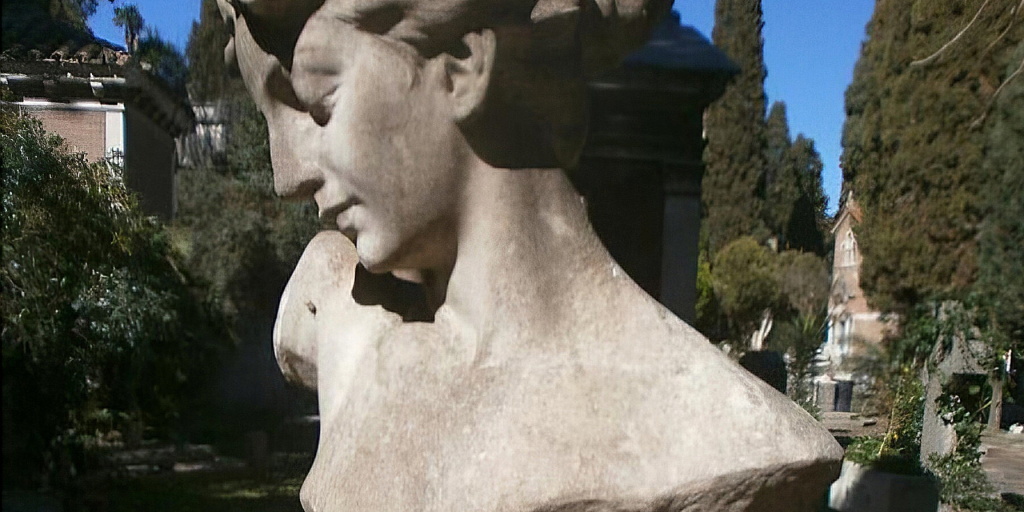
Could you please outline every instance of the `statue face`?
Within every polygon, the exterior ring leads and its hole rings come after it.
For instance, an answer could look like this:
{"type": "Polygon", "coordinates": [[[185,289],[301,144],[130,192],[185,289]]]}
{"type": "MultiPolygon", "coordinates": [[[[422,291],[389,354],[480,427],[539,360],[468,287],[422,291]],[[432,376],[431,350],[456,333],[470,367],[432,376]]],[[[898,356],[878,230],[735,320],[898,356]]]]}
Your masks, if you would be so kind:
{"type": "Polygon", "coordinates": [[[241,21],[236,27],[235,44],[240,71],[269,124],[276,191],[282,196],[315,199],[323,221],[333,223],[354,241],[361,261],[371,271],[428,268],[450,262],[454,248],[456,211],[465,160],[465,145],[451,115],[443,63],[437,60],[422,61],[410,49],[366,33],[336,19],[314,15],[306,24],[295,46],[290,75],[275,58],[262,51],[241,21]]]}

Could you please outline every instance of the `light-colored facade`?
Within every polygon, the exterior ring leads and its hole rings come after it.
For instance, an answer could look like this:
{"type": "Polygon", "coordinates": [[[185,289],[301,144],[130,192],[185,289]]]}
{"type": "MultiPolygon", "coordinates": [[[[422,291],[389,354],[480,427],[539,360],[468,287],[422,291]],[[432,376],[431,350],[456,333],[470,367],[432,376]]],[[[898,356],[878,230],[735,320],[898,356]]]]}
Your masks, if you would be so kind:
{"type": "MultiPolygon", "coordinates": [[[[818,391],[830,386],[835,394],[844,389],[851,389],[852,384],[844,387],[844,383],[861,383],[868,376],[857,374],[858,362],[877,355],[889,326],[881,313],[872,309],[869,305],[860,284],[860,271],[863,260],[854,228],[863,216],[852,194],[848,193],[841,205],[832,230],[834,242],[832,276],[828,306],[828,319],[826,340],[822,347],[819,363],[818,391]]],[[[818,400],[818,406],[824,410],[841,410],[849,406],[851,397],[818,400]]]]}

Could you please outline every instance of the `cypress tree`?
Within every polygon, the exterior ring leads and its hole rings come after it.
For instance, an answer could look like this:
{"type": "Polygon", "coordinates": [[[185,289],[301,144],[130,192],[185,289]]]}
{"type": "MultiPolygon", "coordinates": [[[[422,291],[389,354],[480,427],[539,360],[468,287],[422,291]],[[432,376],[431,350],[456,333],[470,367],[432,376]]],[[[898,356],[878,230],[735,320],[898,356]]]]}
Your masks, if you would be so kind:
{"type": "MultiPolygon", "coordinates": [[[[1022,251],[1024,247],[1024,80],[1019,73],[1016,79],[1007,82],[994,103],[988,116],[986,152],[984,171],[985,180],[982,190],[984,219],[979,242],[979,278],[976,288],[987,301],[999,329],[1019,345],[1024,342],[1024,278],[1024,255],[1022,251]]],[[[1024,42],[1018,42],[1005,72],[1008,77],[1024,65],[1024,42]]]]}
{"type": "Polygon", "coordinates": [[[766,147],[765,158],[766,162],[764,182],[766,196],[763,211],[764,221],[772,236],[776,238],[781,246],[785,245],[784,230],[799,192],[790,164],[790,152],[792,144],[786,114],[785,102],[777,101],[772,104],[766,123],[766,147]]]}
{"type": "Polygon", "coordinates": [[[903,311],[926,297],[963,295],[978,278],[978,237],[982,219],[981,185],[984,181],[986,125],[976,122],[984,115],[996,90],[1007,77],[1011,52],[1021,39],[1021,27],[1015,1],[985,2],[981,0],[917,0],[910,3],[880,0],[868,26],[869,37],[856,67],[854,80],[846,94],[847,121],[844,128],[842,160],[846,185],[854,190],[865,215],[857,230],[864,261],[860,277],[871,302],[882,310],[903,311]]]}
{"type": "Polygon", "coordinates": [[[825,252],[825,242],[828,225],[826,210],[826,198],[822,188],[821,172],[824,166],[811,138],[799,133],[788,151],[787,165],[796,183],[797,196],[791,205],[791,209],[783,233],[786,247],[823,256],[825,252]]]}
{"type": "Polygon", "coordinates": [[[730,241],[745,235],[751,235],[758,239],[767,238],[767,231],[761,219],[761,207],[763,203],[766,141],[764,80],[766,74],[763,62],[762,13],[760,0],[719,0],[716,4],[713,40],[742,70],[720,99],[708,107],[705,124],[708,139],[704,155],[706,169],[703,181],[702,202],[710,254],[715,254],[730,241]]]}
{"type": "Polygon", "coordinates": [[[785,102],[776,101],[772,105],[766,121],[766,136],[765,201],[763,207],[763,219],[771,235],[777,242],[780,249],[792,249],[824,255],[824,241],[827,222],[825,211],[825,196],[821,186],[821,173],[823,166],[812,140],[799,133],[795,141],[790,139],[785,102]]]}

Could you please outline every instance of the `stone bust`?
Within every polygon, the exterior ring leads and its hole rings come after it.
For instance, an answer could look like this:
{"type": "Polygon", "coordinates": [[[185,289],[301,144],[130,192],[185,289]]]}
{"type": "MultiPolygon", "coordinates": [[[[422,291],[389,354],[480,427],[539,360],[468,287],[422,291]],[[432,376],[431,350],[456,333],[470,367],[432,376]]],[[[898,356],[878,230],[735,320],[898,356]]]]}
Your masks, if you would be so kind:
{"type": "Polygon", "coordinates": [[[829,434],[795,404],[733,363],[698,333],[645,294],[614,262],[589,226],[584,205],[561,169],[573,166],[585,136],[584,78],[609,66],[641,41],[670,3],[657,0],[255,0],[222,0],[221,10],[234,34],[224,54],[235,63],[268,122],[276,192],[284,197],[316,200],[322,221],[334,227],[311,240],[283,295],[274,335],[275,353],[286,377],[318,391],[321,429],[317,456],[300,494],[306,511],[445,511],[634,510],[813,511],[838,471],[842,450],[829,434]]]}

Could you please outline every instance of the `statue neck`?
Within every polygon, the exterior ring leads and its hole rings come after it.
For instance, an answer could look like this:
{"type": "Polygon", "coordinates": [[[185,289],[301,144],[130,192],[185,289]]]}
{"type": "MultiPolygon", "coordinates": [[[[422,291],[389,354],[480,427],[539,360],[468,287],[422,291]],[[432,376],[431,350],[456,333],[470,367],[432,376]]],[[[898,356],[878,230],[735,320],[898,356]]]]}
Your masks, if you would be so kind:
{"type": "Polygon", "coordinates": [[[443,298],[439,313],[479,333],[507,329],[543,332],[568,317],[560,310],[572,307],[582,287],[594,284],[585,278],[592,269],[605,268],[613,262],[590,227],[583,201],[560,169],[529,169],[509,170],[483,167],[470,173],[461,210],[455,262],[446,280],[436,280],[430,293],[443,298]]]}

